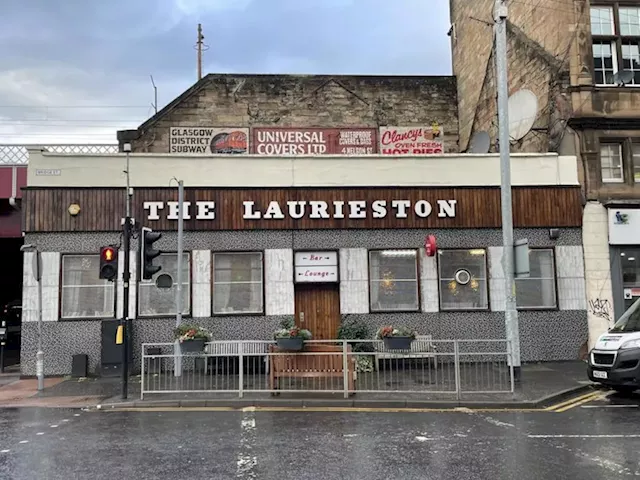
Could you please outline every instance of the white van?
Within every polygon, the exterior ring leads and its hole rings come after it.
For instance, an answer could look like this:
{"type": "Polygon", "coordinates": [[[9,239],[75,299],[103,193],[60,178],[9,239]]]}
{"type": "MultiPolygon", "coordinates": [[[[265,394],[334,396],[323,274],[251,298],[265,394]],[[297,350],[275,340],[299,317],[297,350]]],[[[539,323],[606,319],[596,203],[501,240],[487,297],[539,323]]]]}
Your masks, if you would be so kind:
{"type": "Polygon", "coordinates": [[[591,381],[600,383],[617,391],[630,393],[640,388],[640,298],[633,303],[608,332],[599,337],[594,348],[589,352],[588,365],[588,376],[591,381]]]}

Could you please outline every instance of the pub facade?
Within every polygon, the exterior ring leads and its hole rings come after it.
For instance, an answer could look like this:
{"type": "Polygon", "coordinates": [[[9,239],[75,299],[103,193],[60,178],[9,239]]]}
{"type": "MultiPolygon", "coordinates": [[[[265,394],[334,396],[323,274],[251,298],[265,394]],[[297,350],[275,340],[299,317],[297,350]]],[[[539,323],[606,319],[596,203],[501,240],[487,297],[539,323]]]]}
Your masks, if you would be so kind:
{"type": "MultiPolygon", "coordinates": [[[[348,318],[360,320],[370,328],[372,338],[379,326],[390,324],[410,327],[435,339],[505,339],[504,318],[505,300],[502,268],[499,156],[493,155],[444,154],[426,157],[369,155],[364,158],[335,155],[284,157],[210,155],[134,154],[130,156],[131,206],[137,229],[148,227],[163,234],[156,244],[162,253],[155,261],[176,280],[178,199],[177,179],[184,181],[183,321],[207,328],[215,340],[242,339],[269,340],[283,319],[292,319],[310,329],[316,339],[335,339],[341,322],[348,318]]],[[[123,284],[99,279],[100,247],[111,245],[121,249],[121,224],[125,209],[125,154],[79,156],[30,151],[29,175],[23,201],[25,242],[42,251],[43,337],[46,375],[70,373],[73,354],[87,354],[91,373],[100,371],[104,322],[116,322],[122,316],[123,284]]],[[[531,248],[531,277],[516,280],[522,362],[577,359],[588,335],[582,241],[582,208],[575,156],[515,154],[512,163],[515,239],[527,238],[531,248]]],[[[176,319],[175,286],[166,290],[138,277],[138,234],[132,241],[129,301],[134,365],[139,365],[141,343],[172,342],[176,319]]],[[[22,375],[34,375],[37,340],[37,285],[32,273],[33,252],[24,252],[22,375]]],[[[119,279],[123,270],[123,251],[119,252],[119,279]]]]}

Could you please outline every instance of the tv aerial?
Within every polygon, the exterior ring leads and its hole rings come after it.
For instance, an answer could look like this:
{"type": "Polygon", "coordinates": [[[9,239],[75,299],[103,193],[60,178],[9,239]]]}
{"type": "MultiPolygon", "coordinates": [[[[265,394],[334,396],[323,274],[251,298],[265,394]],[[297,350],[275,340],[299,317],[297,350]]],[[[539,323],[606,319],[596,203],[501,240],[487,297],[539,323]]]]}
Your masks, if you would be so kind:
{"type": "Polygon", "coordinates": [[[485,154],[489,152],[490,146],[490,138],[489,134],[485,131],[479,131],[474,133],[470,141],[470,145],[468,153],[485,154]]]}
{"type": "Polygon", "coordinates": [[[534,124],[538,113],[538,101],[536,96],[530,89],[522,89],[517,91],[509,97],[508,102],[509,134],[511,140],[516,141],[521,139],[530,131],[534,124]]]}

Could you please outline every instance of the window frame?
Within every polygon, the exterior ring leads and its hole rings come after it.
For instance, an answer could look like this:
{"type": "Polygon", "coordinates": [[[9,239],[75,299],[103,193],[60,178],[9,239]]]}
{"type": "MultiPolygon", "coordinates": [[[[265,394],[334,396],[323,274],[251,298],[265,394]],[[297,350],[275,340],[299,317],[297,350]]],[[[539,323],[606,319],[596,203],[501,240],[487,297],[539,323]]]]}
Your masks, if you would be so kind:
{"type": "MultiPolygon", "coordinates": [[[[149,281],[143,281],[140,274],[138,276],[138,281],[136,285],[136,318],[145,319],[165,319],[168,317],[175,317],[176,313],[150,314],[142,314],[140,306],[140,286],[149,283],[149,281]]],[[[183,254],[188,254],[189,268],[189,276],[188,280],[189,284],[188,292],[189,300],[189,307],[188,312],[182,314],[182,318],[191,318],[193,309],[193,256],[192,251],[183,251],[183,254]]],[[[161,254],[158,258],[163,255],[178,255],[178,251],[162,251],[161,254]]],[[[139,273],[143,265],[139,264],[137,269],[139,273]]],[[[158,273],[159,274],[163,273],[161,269],[158,273]]],[[[139,255],[137,257],[139,260],[139,255]]]]}
{"type": "Polygon", "coordinates": [[[599,148],[598,152],[599,164],[600,180],[602,184],[622,184],[626,183],[625,166],[625,156],[624,141],[620,141],[612,138],[613,139],[607,139],[599,142],[599,148]],[[603,174],[602,151],[604,146],[612,146],[614,145],[618,147],[620,159],[620,170],[622,175],[620,179],[612,178],[604,178],[603,174]]]}
{"type": "MultiPolygon", "coordinates": [[[[612,24],[613,30],[611,35],[593,34],[591,24],[589,21],[589,32],[591,36],[591,56],[592,78],[593,85],[599,87],[621,87],[615,83],[596,83],[595,78],[595,66],[593,48],[594,43],[599,42],[607,42],[612,44],[612,62],[614,75],[623,68],[624,59],[622,49],[622,45],[626,43],[637,43],[640,47],[640,35],[621,35],[620,8],[640,8],[639,4],[631,4],[624,1],[615,1],[599,0],[599,2],[589,5],[590,13],[592,8],[604,8],[611,9],[612,15],[612,24]]],[[[640,83],[635,83],[625,84],[624,87],[640,87],[640,83]]],[[[602,79],[606,82],[606,76],[602,79]]]]}
{"type": "MultiPolygon", "coordinates": [[[[60,254],[60,268],[59,273],[58,296],[59,301],[58,306],[58,317],[60,321],[68,322],[79,321],[99,321],[105,319],[115,319],[117,316],[117,308],[118,294],[117,281],[110,282],[106,280],[108,286],[110,284],[114,291],[113,300],[113,312],[112,316],[88,316],[67,317],[63,316],[64,309],[63,311],[64,286],[63,282],[64,276],[64,257],[100,257],[100,253],[90,253],[64,252],[60,254]]],[[[120,279],[120,271],[118,267],[116,275],[116,279],[120,279]]],[[[93,286],[97,287],[98,285],[93,286]]]]}
{"type": "Polygon", "coordinates": [[[210,251],[210,291],[211,317],[233,317],[244,316],[248,317],[255,316],[266,316],[266,281],[265,258],[265,250],[223,250],[221,251],[210,251]],[[234,312],[216,313],[214,308],[215,294],[215,254],[261,254],[261,267],[262,271],[261,280],[262,286],[261,290],[262,298],[262,310],[259,312],[234,312]]]}
{"type": "Polygon", "coordinates": [[[367,249],[367,264],[368,310],[369,314],[390,314],[413,313],[419,313],[423,311],[422,306],[420,274],[421,270],[420,249],[416,248],[376,248],[376,249],[367,249]],[[405,250],[415,251],[416,254],[415,259],[416,273],[417,309],[401,309],[395,310],[379,309],[381,310],[372,309],[372,292],[371,285],[372,281],[371,270],[371,254],[375,252],[394,251],[400,251],[405,250]]]}
{"type": "Polygon", "coordinates": [[[555,306],[551,307],[540,306],[536,307],[523,307],[517,306],[517,278],[513,278],[516,283],[516,309],[519,311],[558,311],[559,309],[558,280],[556,250],[554,246],[542,246],[540,247],[530,247],[529,250],[542,251],[551,251],[551,256],[553,264],[553,275],[554,297],[555,306]]]}
{"type": "Polygon", "coordinates": [[[438,297],[439,311],[448,313],[453,312],[469,313],[472,312],[485,312],[491,310],[491,295],[489,271],[489,256],[488,247],[469,247],[467,248],[438,248],[436,254],[436,267],[438,290],[438,297]],[[442,283],[440,273],[440,251],[470,251],[473,250],[483,250],[484,254],[486,291],[487,304],[485,308],[467,309],[443,308],[441,287],[442,283]]]}

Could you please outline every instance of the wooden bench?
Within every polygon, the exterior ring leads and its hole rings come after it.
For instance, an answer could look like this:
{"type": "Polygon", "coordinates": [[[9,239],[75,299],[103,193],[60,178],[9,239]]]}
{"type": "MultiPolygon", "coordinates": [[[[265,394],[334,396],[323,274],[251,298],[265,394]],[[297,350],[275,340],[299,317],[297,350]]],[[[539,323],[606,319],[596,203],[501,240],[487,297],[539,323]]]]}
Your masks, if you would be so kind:
{"type": "MultiPolygon", "coordinates": [[[[305,344],[304,349],[301,354],[282,350],[273,344],[269,346],[269,386],[273,396],[275,390],[281,389],[279,379],[284,378],[344,378],[343,347],[337,345],[305,344]],[[327,352],[337,352],[334,354],[327,354],[327,352]],[[313,355],[312,352],[318,352],[318,355],[313,355]]],[[[350,345],[347,345],[347,382],[351,395],[355,390],[355,364],[356,360],[350,345]]]]}
{"type": "Polygon", "coordinates": [[[410,350],[406,351],[387,350],[383,343],[376,345],[375,362],[376,370],[379,370],[379,365],[380,359],[406,359],[410,358],[419,359],[430,358],[433,362],[434,368],[437,368],[437,352],[431,335],[417,335],[415,339],[411,344],[410,350]]]}

